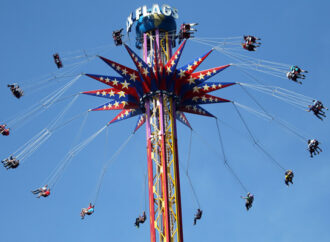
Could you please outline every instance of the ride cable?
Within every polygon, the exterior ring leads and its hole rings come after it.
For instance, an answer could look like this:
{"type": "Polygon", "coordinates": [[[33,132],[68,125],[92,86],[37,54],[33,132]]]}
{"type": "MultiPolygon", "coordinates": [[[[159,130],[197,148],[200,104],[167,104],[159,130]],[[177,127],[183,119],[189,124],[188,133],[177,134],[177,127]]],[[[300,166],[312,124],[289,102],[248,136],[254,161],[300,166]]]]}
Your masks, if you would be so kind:
{"type": "Polygon", "coordinates": [[[195,37],[192,39],[196,42],[201,43],[207,45],[220,47],[220,46],[226,49],[240,50],[242,48],[241,45],[241,41],[242,37],[240,36],[238,37],[220,38],[211,38],[199,37],[195,37]]]}
{"type": "Polygon", "coordinates": [[[205,45],[212,46],[214,49],[232,59],[233,59],[239,63],[235,63],[231,64],[231,65],[260,72],[278,77],[283,79],[287,79],[286,75],[285,75],[289,70],[291,65],[259,59],[244,55],[237,53],[235,53],[228,48],[220,47],[222,45],[221,43],[215,46],[214,45],[213,43],[210,43],[196,39],[191,39],[194,41],[205,45]]]}
{"type": "MultiPolygon", "coordinates": [[[[246,193],[247,191],[246,186],[244,184],[237,174],[235,172],[228,163],[228,160],[224,161],[225,167],[227,167],[227,168],[236,180],[237,180],[241,187],[246,193]]],[[[222,155],[218,152],[216,148],[214,148],[212,144],[211,144],[202,136],[194,130],[192,131],[200,137],[200,141],[201,139],[209,149],[213,151],[216,155],[221,157],[221,155],[223,160],[224,158],[222,157],[226,157],[224,152],[222,151],[223,154],[222,155]]],[[[220,138],[221,142],[222,142],[222,138],[221,140],[220,138]]],[[[221,138],[221,136],[219,137],[221,138]]]]}
{"type": "MultiPolygon", "coordinates": [[[[47,183],[50,187],[54,188],[57,183],[62,175],[65,169],[75,156],[78,154],[90,143],[101,133],[109,126],[107,125],[106,125],[99,130],[88,138],[82,142],[75,146],[69,151],[56,168],[52,173],[47,183]]],[[[82,125],[81,127],[83,127],[84,123],[84,121],[82,125]]]]}
{"type": "Polygon", "coordinates": [[[233,101],[232,103],[233,105],[244,126],[248,132],[254,144],[276,165],[281,169],[284,171],[286,171],[286,170],[276,159],[259,144],[255,138],[247,124],[238,108],[237,108],[235,103],[233,101]]]}
{"type": "MultiPolygon", "coordinates": [[[[18,127],[18,126],[23,124],[23,123],[28,121],[33,115],[38,116],[36,115],[40,114],[50,108],[54,103],[59,102],[60,99],[65,92],[83,75],[80,74],[73,79],[62,87],[45,97],[26,111],[24,111],[20,113],[14,118],[10,120],[3,122],[5,123],[12,128],[18,127]]],[[[79,94],[74,94],[77,95],[79,94]]]]}
{"type": "Polygon", "coordinates": [[[76,100],[77,100],[78,96],[76,96],[66,107],[49,125],[28,141],[16,151],[13,154],[16,158],[20,160],[21,164],[28,157],[34,153],[38,148],[50,138],[52,134],[55,129],[54,129],[59,121],[63,118],[64,114],[69,110],[76,100]]]}
{"type": "Polygon", "coordinates": [[[244,83],[236,83],[238,84],[242,87],[246,87],[272,96],[292,105],[302,110],[306,110],[306,109],[315,99],[286,89],[280,87],[272,86],[259,85],[255,85],[244,83]]]}
{"type": "Polygon", "coordinates": [[[104,53],[102,52],[108,51],[113,48],[113,45],[111,44],[105,44],[107,45],[103,45],[86,50],[78,50],[65,52],[61,52],[59,53],[63,61],[67,61],[81,59],[94,57],[98,55],[100,53],[104,53]]]}
{"type": "Polygon", "coordinates": [[[147,199],[148,201],[147,192],[147,173],[145,170],[144,175],[143,189],[143,193],[144,207],[144,211],[148,210],[147,209],[147,199]]]}
{"type": "Polygon", "coordinates": [[[260,112],[252,108],[245,105],[241,104],[237,102],[235,102],[235,105],[240,107],[240,108],[244,109],[257,116],[264,119],[264,120],[271,121],[272,119],[272,117],[271,117],[265,113],[264,112],[260,112]]]}
{"type": "Polygon", "coordinates": [[[262,111],[270,117],[272,121],[274,121],[289,131],[293,134],[297,136],[301,141],[305,143],[305,141],[308,139],[302,135],[298,132],[296,131],[292,128],[285,124],[283,120],[282,122],[281,120],[276,118],[268,112],[266,110],[257,100],[253,95],[244,88],[244,85],[239,84],[245,93],[256,103],[258,107],[262,109],[262,111]]]}
{"type": "Polygon", "coordinates": [[[197,194],[196,190],[195,190],[189,174],[189,169],[191,157],[191,153],[192,141],[193,130],[191,129],[190,139],[189,142],[188,151],[187,162],[186,169],[185,173],[188,180],[188,182],[190,186],[194,199],[199,209],[201,209],[201,207],[197,194]]]}
{"type": "Polygon", "coordinates": [[[133,133],[129,135],[129,136],[118,149],[104,165],[102,169],[96,186],[95,193],[95,194],[91,202],[91,203],[95,205],[99,196],[100,191],[101,187],[104,177],[105,174],[110,165],[115,161],[117,157],[124,149],[128,144],[131,139],[134,135],[134,133],[133,133]]]}
{"type": "MultiPolygon", "coordinates": [[[[301,134],[304,133],[300,130],[298,130],[285,120],[279,118],[275,118],[274,115],[268,114],[261,112],[258,111],[250,107],[244,105],[237,102],[234,102],[236,106],[241,108],[253,114],[258,117],[268,121],[273,121],[280,125],[280,128],[285,129],[283,130],[288,131],[292,134],[299,138],[299,140],[305,143],[308,138],[306,137],[308,136],[301,134]]],[[[230,127],[230,125],[226,124],[226,125],[230,127]]]]}
{"type": "Polygon", "coordinates": [[[227,159],[225,151],[224,144],[221,134],[219,125],[218,120],[218,118],[216,118],[216,123],[219,139],[222,152],[223,156],[223,160],[225,165],[231,173],[236,179],[244,191],[247,193],[248,191],[247,189],[241,180],[233,169],[229,164],[227,159]]]}
{"type": "Polygon", "coordinates": [[[16,156],[21,158],[21,154],[23,154],[23,158],[19,159],[21,160],[25,159],[37,150],[41,144],[42,144],[52,135],[53,131],[57,130],[64,127],[68,124],[70,123],[84,114],[86,114],[89,112],[84,112],[75,116],[63,123],[57,126],[50,130],[46,128],[41,131],[27,142],[27,143],[22,146],[16,151],[12,154],[21,153],[16,156]]]}
{"type": "MultiPolygon", "coordinates": [[[[74,139],[74,140],[71,145],[71,150],[75,144],[78,143],[79,140],[84,127],[87,121],[88,116],[89,112],[86,112],[84,113],[85,117],[84,117],[77,134],[76,135],[74,139]]],[[[42,185],[47,184],[49,183],[47,182],[51,180],[50,178],[54,176],[56,170],[57,172],[58,168],[62,163],[61,162],[56,166],[58,167],[54,169],[50,175],[46,178],[42,184],[42,185]]],[[[69,123],[72,119],[59,126],[57,127],[59,128],[64,126],[68,123],[69,123]]]]}
{"type": "Polygon", "coordinates": [[[38,80],[40,81],[34,80],[29,81],[32,83],[28,84],[23,84],[28,81],[20,81],[20,86],[24,89],[24,93],[31,95],[45,88],[50,86],[51,84],[55,84],[61,82],[59,81],[65,80],[68,78],[76,77],[78,75],[77,71],[82,63],[76,63],[76,64],[69,67],[66,67],[66,71],[57,71],[57,72],[53,74],[48,74],[45,78],[38,80]]]}
{"type": "Polygon", "coordinates": [[[238,63],[233,63],[230,65],[251,70],[256,71],[274,76],[283,79],[287,79],[286,74],[289,70],[291,65],[287,65],[279,66],[283,64],[259,59],[251,58],[253,59],[250,61],[242,57],[249,58],[247,56],[235,54],[226,50],[220,48],[216,48],[216,50],[218,50],[222,53],[228,57],[238,61],[238,63]]]}
{"type": "Polygon", "coordinates": [[[51,135],[50,131],[47,129],[43,129],[37,134],[22,146],[16,151],[11,155],[13,156],[19,160],[20,160],[21,165],[25,159],[31,155],[45,142],[46,142],[51,135]]]}
{"type": "Polygon", "coordinates": [[[35,93],[47,87],[51,84],[57,83],[58,81],[63,79],[72,77],[76,77],[78,73],[77,72],[82,65],[91,61],[98,57],[98,54],[103,53],[103,54],[110,50],[110,45],[104,45],[87,51],[83,50],[76,51],[77,55],[79,52],[79,56],[75,55],[70,57],[71,56],[60,58],[63,60],[69,61],[70,60],[74,60],[75,62],[69,64],[65,64],[65,66],[54,73],[48,74],[43,76],[39,78],[35,78],[27,80],[19,80],[20,86],[23,86],[24,92],[30,94],[35,93]],[[85,59],[81,61],[80,59],[85,59]],[[54,81],[57,80],[57,82],[54,81]]]}

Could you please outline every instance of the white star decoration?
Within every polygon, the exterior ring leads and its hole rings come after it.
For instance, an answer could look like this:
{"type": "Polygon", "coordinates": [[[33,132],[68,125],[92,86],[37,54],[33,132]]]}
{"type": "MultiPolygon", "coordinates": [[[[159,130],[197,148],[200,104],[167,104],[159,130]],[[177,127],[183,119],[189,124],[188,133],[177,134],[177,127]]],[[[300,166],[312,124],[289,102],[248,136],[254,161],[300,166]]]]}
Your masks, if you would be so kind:
{"type": "Polygon", "coordinates": [[[125,80],[122,84],[123,88],[128,89],[128,87],[130,84],[125,80]]]}
{"type": "Polygon", "coordinates": [[[121,91],[119,92],[118,93],[119,97],[125,97],[125,92],[121,91]]]}
{"type": "Polygon", "coordinates": [[[137,76],[134,74],[136,73],[132,73],[131,75],[130,73],[130,80],[133,80],[135,83],[137,76]]]}
{"type": "Polygon", "coordinates": [[[147,76],[149,72],[147,68],[143,68],[143,73],[146,77],[147,76]]]}

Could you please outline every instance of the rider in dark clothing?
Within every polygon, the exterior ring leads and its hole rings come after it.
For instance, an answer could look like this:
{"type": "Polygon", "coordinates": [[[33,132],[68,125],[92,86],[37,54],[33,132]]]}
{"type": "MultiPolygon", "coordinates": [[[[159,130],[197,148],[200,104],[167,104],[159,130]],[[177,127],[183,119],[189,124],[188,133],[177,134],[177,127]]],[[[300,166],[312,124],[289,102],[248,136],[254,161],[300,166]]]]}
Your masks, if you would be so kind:
{"type": "Polygon", "coordinates": [[[309,138],[308,143],[308,149],[310,153],[310,156],[313,157],[313,155],[320,154],[318,153],[322,152],[322,150],[319,146],[319,141],[315,139],[310,140],[309,138]]]}
{"type": "Polygon", "coordinates": [[[318,100],[313,100],[313,104],[312,106],[319,111],[320,114],[325,116],[325,111],[324,113],[323,109],[328,110],[328,108],[324,106],[322,102],[318,100]]]}
{"type": "Polygon", "coordinates": [[[287,170],[285,173],[285,183],[288,187],[290,182],[292,184],[293,184],[293,180],[292,182],[294,176],[294,172],[293,174],[292,170],[287,170]]]}
{"type": "Polygon", "coordinates": [[[248,192],[247,195],[247,197],[241,197],[241,198],[246,200],[245,206],[248,211],[252,206],[254,200],[254,196],[248,192]]]}
{"type": "Polygon", "coordinates": [[[6,124],[2,124],[4,125],[0,125],[0,134],[2,134],[4,136],[8,136],[10,133],[10,129],[8,128],[6,128],[6,124]]]}
{"type": "Polygon", "coordinates": [[[136,218],[135,225],[138,229],[141,222],[142,225],[146,220],[147,216],[146,218],[146,214],[147,213],[143,212],[143,215],[136,218]]]}
{"type": "Polygon", "coordinates": [[[19,159],[18,161],[15,157],[11,156],[10,157],[6,159],[1,161],[6,169],[8,170],[9,169],[14,169],[18,167],[19,165],[19,159]]]}
{"type": "Polygon", "coordinates": [[[123,35],[124,36],[121,32],[123,31],[123,27],[122,29],[114,31],[113,31],[112,35],[116,46],[122,45],[123,44],[122,39],[123,35]]]}
{"type": "Polygon", "coordinates": [[[56,54],[53,54],[54,61],[58,69],[62,68],[63,66],[63,65],[58,53],[54,53],[56,54]]]}
{"type": "Polygon", "coordinates": [[[198,208],[197,211],[196,215],[195,213],[194,221],[194,225],[196,225],[197,220],[200,220],[202,216],[203,211],[202,210],[198,208]]]}
{"type": "Polygon", "coordinates": [[[325,113],[314,105],[308,105],[308,109],[306,111],[310,112],[311,110],[315,116],[321,120],[323,120],[322,116],[323,117],[326,117],[325,113]]]}
{"type": "Polygon", "coordinates": [[[256,48],[260,46],[258,45],[251,44],[243,43],[242,46],[243,48],[249,51],[256,51],[256,48]]]}
{"type": "Polygon", "coordinates": [[[180,27],[179,38],[179,43],[181,43],[183,39],[187,39],[191,38],[194,32],[197,31],[196,29],[192,28],[194,26],[199,24],[197,23],[186,23],[188,24],[183,23],[180,27]]]}
{"type": "Polygon", "coordinates": [[[291,65],[289,73],[288,71],[287,74],[287,78],[290,80],[292,80],[300,84],[302,84],[302,82],[297,79],[305,79],[305,75],[301,73],[308,73],[308,71],[304,70],[303,70],[297,66],[292,66],[291,65]]]}
{"type": "Polygon", "coordinates": [[[246,44],[256,44],[261,45],[261,42],[257,42],[257,40],[261,40],[261,38],[258,38],[254,36],[249,35],[247,36],[243,36],[244,40],[246,44]]]}
{"type": "Polygon", "coordinates": [[[23,94],[24,94],[22,89],[18,86],[20,85],[14,84],[10,84],[6,85],[8,86],[15,97],[19,99],[19,98],[23,96],[23,94]]]}

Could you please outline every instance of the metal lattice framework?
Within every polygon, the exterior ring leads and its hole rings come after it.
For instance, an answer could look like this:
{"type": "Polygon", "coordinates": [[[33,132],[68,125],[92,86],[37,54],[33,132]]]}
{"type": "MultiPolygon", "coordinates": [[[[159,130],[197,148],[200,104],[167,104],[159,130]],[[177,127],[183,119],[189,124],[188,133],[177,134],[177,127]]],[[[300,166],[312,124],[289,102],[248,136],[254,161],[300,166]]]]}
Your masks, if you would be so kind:
{"type": "Polygon", "coordinates": [[[151,230],[157,230],[159,237],[159,241],[182,241],[182,230],[181,207],[180,191],[179,170],[177,155],[176,126],[174,111],[174,107],[172,98],[161,94],[152,99],[146,104],[147,120],[148,161],[150,214],[150,218],[151,230]]]}
{"type": "MultiPolygon", "coordinates": [[[[182,229],[181,208],[179,173],[177,154],[176,129],[175,108],[172,97],[162,92],[161,92],[147,101],[145,106],[146,110],[148,155],[149,193],[149,209],[150,217],[151,241],[156,241],[156,230],[157,232],[159,241],[183,241],[182,229]]],[[[164,62],[168,61],[172,51],[170,43],[170,39],[167,33],[159,34],[159,31],[156,31],[154,36],[152,32],[144,33],[144,41],[143,45],[145,62],[152,66],[149,60],[153,59],[154,51],[150,47],[154,46],[160,50],[159,57],[164,62]]]]}

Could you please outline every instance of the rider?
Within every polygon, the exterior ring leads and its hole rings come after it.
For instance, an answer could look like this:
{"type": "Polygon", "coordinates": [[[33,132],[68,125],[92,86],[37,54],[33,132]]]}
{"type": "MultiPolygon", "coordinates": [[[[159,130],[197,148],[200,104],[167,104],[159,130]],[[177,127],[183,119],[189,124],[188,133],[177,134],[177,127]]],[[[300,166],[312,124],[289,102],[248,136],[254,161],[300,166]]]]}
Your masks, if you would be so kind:
{"type": "Polygon", "coordinates": [[[40,194],[38,193],[47,191],[48,187],[47,183],[45,186],[44,184],[44,186],[33,191],[30,191],[34,194],[40,194]]]}
{"type": "Polygon", "coordinates": [[[256,40],[260,40],[261,39],[254,36],[249,35],[247,36],[244,35],[243,37],[245,42],[243,44],[242,42],[242,47],[247,50],[250,51],[256,51],[256,49],[258,46],[259,48],[261,44],[260,42],[256,42],[256,40]]]}
{"type": "Polygon", "coordinates": [[[328,110],[328,108],[324,106],[322,102],[318,100],[313,100],[313,106],[321,112],[321,113],[325,114],[325,111],[324,113],[323,109],[328,110]]]}
{"type": "Polygon", "coordinates": [[[286,74],[288,79],[291,80],[292,80],[300,84],[302,84],[302,82],[296,79],[299,79],[297,78],[305,79],[305,75],[300,73],[308,73],[308,71],[304,70],[303,70],[297,66],[294,66],[294,65],[290,67],[290,71],[286,74]]]}
{"type": "Polygon", "coordinates": [[[321,120],[322,120],[324,119],[320,116],[326,117],[326,116],[323,110],[322,110],[316,106],[314,105],[308,105],[308,109],[306,111],[310,112],[311,110],[315,116],[321,120]]]}
{"type": "MultiPolygon", "coordinates": [[[[291,72],[287,72],[286,75],[288,79],[296,82],[300,84],[302,84],[302,82],[298,80],[297,81],[298,76],[291,72]]],[[[304,79],[303,77],[302,79],[304,79]]]]}
{"type": "Polygon", "coordinates": [[[247,195],[247,197],[242,197],[241,195],[241,198],[246,200],[245,206],[248,211],[252,206],[254,200],[254,196],[248,192],[247,195]]]}
{"type": "Polygon", "coordinates": [[[290,67],[290,72],[294,73],[295,74],[300,74],[304,77],[306,76],[300,73],[308,73],[308,71],[306,70],[304,70],[297,66],[294,65],[290,67]]]}
{"type": "Polygon", "coordinates": [[[199,24],[197,23],[186,23],[188,24],[183,23],[180,27],[179,38],[179,43],[181,43],[183,39],[190,39],[188,38],[192,37],[193,31],[197,31],[196,29],[192,28],[194,26],[199,24]]]}
{"type": "Polygon", "coordinates": [[[316,155],[316,153],[318,154],[323,151],[322,150],[319,146],[319,141],[315,139],[310,140],[309,138],[308,143],[308,149],[310,153],[311,157],[313,157],[313,154],[316,155]]]}
{"type": "Polygon", "coordinates": [[[9,128],[4,130],[0,133],[4,136],[8,136],[10,133],[10,129],[9,128]]]}
{"type": "Polygon", "coordinates": [[[94,205],[91,204],[93,203],[90,203],[88,208],[83,208],[81,211],[80,216],[81,214],[81,219],[85,219],[84,218],[86,214],[89,215],[93,214],[94,212],[94,205]]]}
{"type": "Polygon", "coordinates": [[[6,85],[11,88],[10,89],[14,96],[19,99],[19,98],[23,96],[23,94],[24,94],[22,90],[19,86],[19,85],[15,83],[14,84],[10,84],[6,85]]]}
{"type": "Polygon", "coordinates": [[[257,44],[261,45],[261,44],[260,42],[256,42],[257,40],[261,40],[261,38],[258,38],[254,36],[250,35],[246,36],[244,35],[243,37],[246,44],[257,44]]]}
{"type": "Polygon", "coordinates": [[[322,150],[319,146],[319,141],[315,139],[313,139],[312,142],[314,146],[315,151],[319,154],[321,151],[322,153],[322,150]]]}
{"type": "Polygon", "coordinates": [[[289,185],[289,181],[292,185],[293,184],[293,180],[292,182],[294,175],[294,174],[292,170],[287,170],[285,173],[285,183],[288,187],[289,185]]]}
{"type": "Polygon", "coordinates": [[[308,143],[308,149],[310,153],[310,156],[313,157],[313,155],[320,154],[318,153],[322,152],[322,150],[319,146],[319,141],[315,139],[310,140],[309,138],[308,143]]]}
{"type": "Polygon", "coordinates": [[[1,161],[6,169],[8,170],[9,169],[14,169],[18,167],[19,165],[19,159],[18,161],[15,157],[11,156],[10,157],[6,159],[1,161]]]}
{"type": "Polygon", "coordinates": [[[138,229],[139,227],[140,222],[142,224],[145,222],[147,217],[146,218],[146,214],[145,211],[144,211],[142,216],[137,217],[135,223],[135,225],[138,229]]]}
{"type": "Polygon", "coordinates": [[[243,43],[241,44],[243,48],[249,51],[256,51],[256,48],[259,47],[260,47],[260,45],[256,45],[252,44],[243,43]]]}
{"type": "Polygon", "coordinates": [[[113,31],[112,35],[116,46],[118,46],[123,44],[122,39],[123,35],[124,36],[121,32],[123,31],[123,28],[122,28],[119,30],[113,31]]]}
{"type": "Polygon", "coordinates": [[[198,208],[197,211],[196,215],[195,213],[194,221],[194,225],[196,225],[197,220],[200,220],[202,216],[203,211],[202,210],[198,208]]]}
{"type": "Polygon", "coordinates": [[[6,124],[2,124],[4,125],[0,125],[0,133],[5,136],[8,136],[10,134],[10,130],[8,127],[6,130],[6,124]]]}
{"type": "Polygon", "coordinates": [[[314,146],[311,140],[309,138],[308,143],[308,149],[310,153],[310,156],[313,157],[313,154],[316,155],[316,150],[315,152],[314,146]]]}
{"type": "Polygon", "coordinates": [[[46,189],[45,191],[40,191],[38,196],[36,197],[38,198],[42,197],[40,196],[47,197],[50,195],[50,189],[46,189]]]}
{"type": "Polygon", "coordinates": [[[53,54],[54,61],[57,66],[58,70],[59,69],[63,67],[63,65],[58,53],[54,53],[56,54],[53,54]]]}

